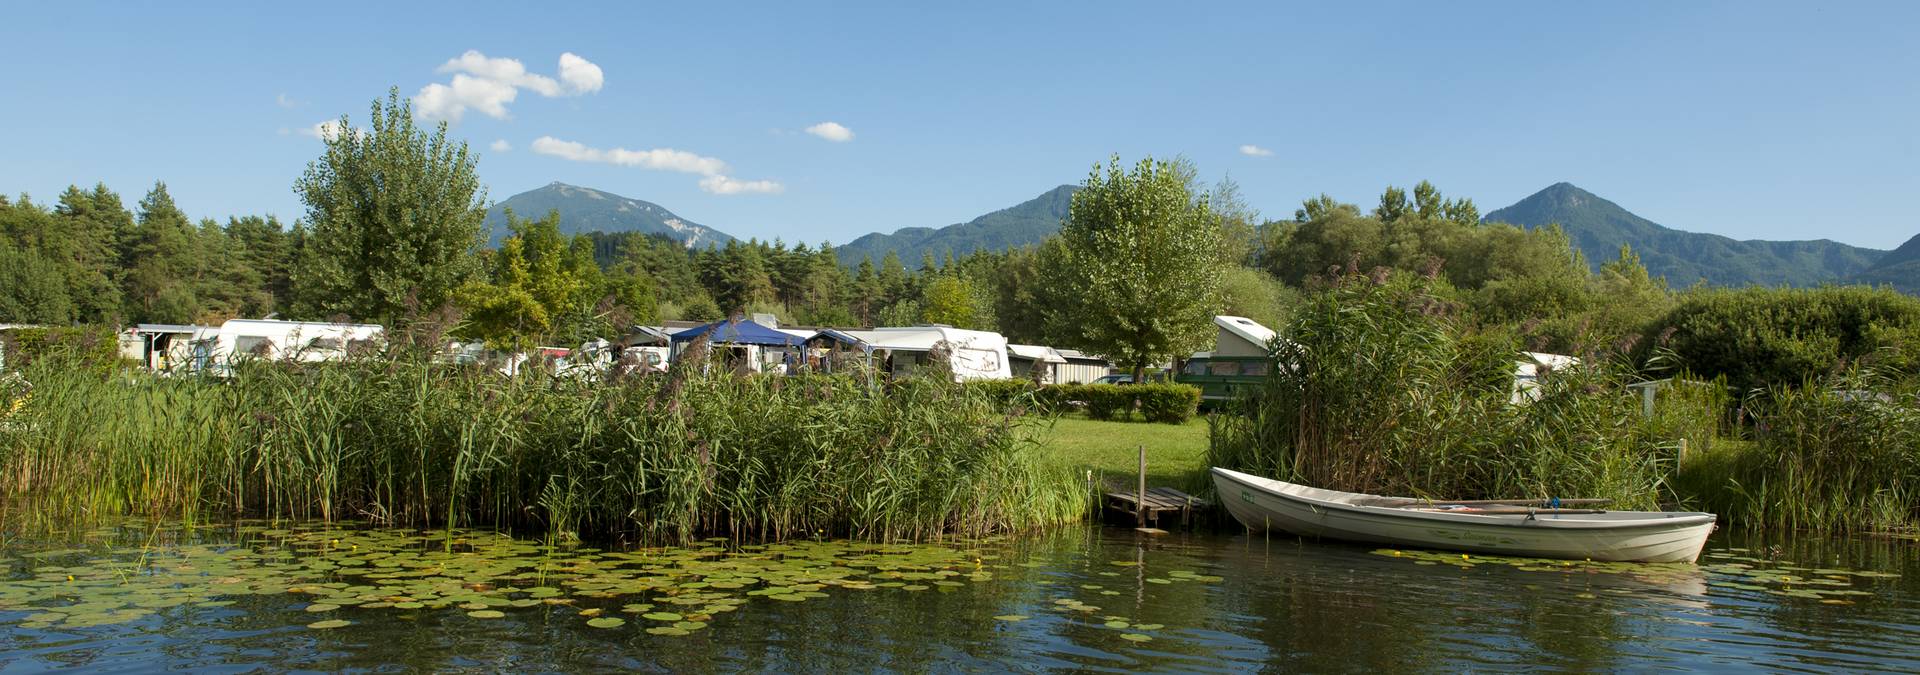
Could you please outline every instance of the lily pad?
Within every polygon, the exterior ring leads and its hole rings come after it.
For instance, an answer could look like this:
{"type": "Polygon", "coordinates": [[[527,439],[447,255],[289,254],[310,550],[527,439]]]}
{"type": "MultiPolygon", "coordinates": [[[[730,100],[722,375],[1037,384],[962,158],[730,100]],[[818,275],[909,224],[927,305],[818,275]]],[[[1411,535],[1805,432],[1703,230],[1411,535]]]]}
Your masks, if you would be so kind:
{"type": "Polygon", "coordinates": [[[587,624],[592,627],[605,629],[618,627],[627,623],[624,619],[617,617],[602,617],[588,620],[587,624]]]}
{"type": "Polygon", "coordinates": [[[306,628],[320,630],[339,628],[350,625],[354,622],[342,619],[330,619],[307,624],[306,628]]]}

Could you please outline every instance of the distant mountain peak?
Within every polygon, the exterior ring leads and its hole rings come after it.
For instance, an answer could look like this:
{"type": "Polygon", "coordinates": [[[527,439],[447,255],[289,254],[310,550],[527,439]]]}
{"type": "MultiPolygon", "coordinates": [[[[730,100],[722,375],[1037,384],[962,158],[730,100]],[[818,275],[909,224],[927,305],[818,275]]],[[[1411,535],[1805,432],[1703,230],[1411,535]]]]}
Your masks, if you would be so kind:
{"type": "Polygon", "coordinates": [[[1753,284],[1807,286],[1847,279],[1869,268],[1885,252],[1828,241],[1741,241],[1719,235],[1675,230],[1637,215],[1617,204],[1564,181],[1541,190],[1507,207],[1487,213],[1483,220],[1535,228],[1557,223],[1592,266],[1615,259],[1622,244],[1631,246],[1652,274],[1665,277],[1678,288],[1703,280],[1713,285],[1742,286],[1753,284]]]}
{"type": "Polygon", "coordinates": [[[1057,231],[1068,210],[1072,196],[1080,187],[1073,185],[1061,185],[1019,204],[983,215],[970,221],[939,228],[915,227],[902,228],[890,233],[871,233],[835,248],[841,264],[852,266],[869,257],[878,263],[889,250],[910,264],[928,252],[939,258],[949,252],[958,257],[979,250],[999,251],[1039,243],[1057,231]]]}
{"type": "Polygon", "coordinates": [[[554,181],[540,188],[514,195],[490,208],[485,221],[490,233],[490,245],[497,245],[507,234],[505,211],[511,209],[516,216],[524,218],[539,218],[556,209],[561,214],[560,231],[566,235],[598,231],[608,233],[633,232],[664,235],[680,241],[690,247],[724,243],[733,239],[730,235],[683,218],[656,204],[615,194],[601,190],[554,181]]]}

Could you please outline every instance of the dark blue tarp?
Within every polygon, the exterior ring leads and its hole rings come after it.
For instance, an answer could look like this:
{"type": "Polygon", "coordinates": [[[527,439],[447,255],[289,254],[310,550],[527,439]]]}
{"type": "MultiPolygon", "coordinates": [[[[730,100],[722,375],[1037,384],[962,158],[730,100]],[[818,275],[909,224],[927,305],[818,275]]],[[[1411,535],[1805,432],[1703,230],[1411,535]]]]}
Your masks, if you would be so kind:
{"type": "Polygon", "coordinates": [[[672,334],[671,341],[676,344],[684,343],[706,335],[711,344],[729,344],[799,347],[805,339],[745,320],[724,320],[688,329],[672,334]]]}

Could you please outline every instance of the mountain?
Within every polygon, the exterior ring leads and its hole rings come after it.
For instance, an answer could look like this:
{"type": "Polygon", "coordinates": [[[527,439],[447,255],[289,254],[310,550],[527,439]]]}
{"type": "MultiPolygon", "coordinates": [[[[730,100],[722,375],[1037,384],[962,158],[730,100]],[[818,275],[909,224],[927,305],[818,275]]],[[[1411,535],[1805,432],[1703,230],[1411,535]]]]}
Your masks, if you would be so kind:
{"type": "Polygon", "coordinates": [[[902,228],[890,234],[871,233],[834,248],[842,265],[856,265],[869,255],[877,265],[887,251],[894,251],[906,266],[913,267],[925,252],[941,258],[948,252],[958,256],[982,249],[996,251],[1039,243],[1057,231],[1068,210],[1072,195],[1079,187],[1071,185],[1062,185],[1020,204],[984,215],[967,222],[939,228],[902,228]]]}
{"type": "MultiPolygon", "coordinates": [[[[1829,240],[1793,241],[1737,240],[1718,235],[1674,230],[1636,215],[1614,203],[1564,181],[1548,187],[1512,205],[1486,214],[1484,221],[1509,223],[1534,228],[1557,222],[1565,231],[1592,267],[1616,258],[1621,244],[1630,245],[1652,274],[1664,276],[1672,287],[1685,287],[1701,280],[1718,286],[1775,285],[1807,286],[1847,280],[1867,271],[1888,254],[1884,251],[1851,246],[1829,240]]],[[[1916,258],[1920,258],[1920,244],[1909,242],[1916,258]]]]}
{"type": "Polygon", "coordinates": [[[563,235],[592,232],[616,233],[629,231],[650,234],[663,234],[681,241],[690,247],[725,243],[733,239],[730,235],[684,219],[656,204],[592,189],[555,182],[546,186],[518,194],[494,205],[487,212],[485,223],[490,233],[489,245],[496,246],[507,234],[506,210],[510,209],[519,218],[540,218],[557,209],[561,216],[559,228],[563,235]]]}
{"type": "Polygon", "coordinates": [[[1878,285],[1889,284],[1904,292],[1912,294],[1920,294],[1920,235],[1916,235],[1896,249],[1882,257],[1870,268],[1852,277],[1850,281],[1878,285]]]}

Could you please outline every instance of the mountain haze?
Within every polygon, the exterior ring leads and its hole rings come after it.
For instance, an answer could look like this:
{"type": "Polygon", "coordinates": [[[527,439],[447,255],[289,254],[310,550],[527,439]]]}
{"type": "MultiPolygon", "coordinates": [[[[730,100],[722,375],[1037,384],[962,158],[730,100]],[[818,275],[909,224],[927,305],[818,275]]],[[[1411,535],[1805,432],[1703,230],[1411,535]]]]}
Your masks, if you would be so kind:
{"type": "MultiPolygon", "coordinates": [[[[1614,203],[1564,181],[1548,187],[1512,205],[1487,213],[1484,222],[1503,222],[1534,228],[1558,223],[1592,267],[1616,258],[1621,244],[1630,245],[1653,275],[1664,276],[1672,287],[1685,287],[1702,280],[1716,286],[1775,285],[1808,286],[1847,280],[1866,271],[1888,254],[1881,250],[1856,247],[1829,240],[1793,241],[1737,240],[1719,235],[1675,230],[1636,215],[1614,203]]],[[[1916,249],[1915,257],[1920,259],[1920,244],[1907,243],[1916,249]]]]}
{"type": "Polygon", "coordinates": [[[940,258],[949,252],[958,257],[979,250],[999,251],[1039,243],[1056,232],[1065,217],[1077,186],[1062,185],[1020,204],[984,215],[967,222],[939,228],[915,227],[899,229],[890,234],[874,233],[860,237],[835,249],[841,264],[851,266],[870,256],[877,264],[888,251],[894,251],[909,268],[926,252],[940,258]]]}
{"type": "Polygon", "coordinates": [[[635,232],[666,235],[691,247],[725,243],[733,239],[730,235],[680,217],[659,205],[593,189],[555,182],[546,186],[518,194],[494,205],[487,212],[485,224],[490,234],[489,245],[496,246],[508,233],[505,211],[509,209],[518,217],[538,219],[557,209],[561,216],[559,228],[563,236],[596,231],[606,233],[635,232]]]}

